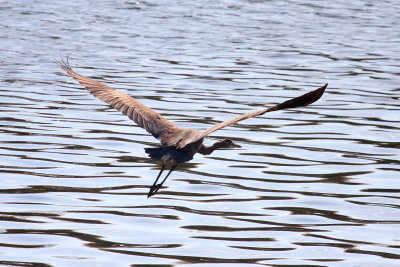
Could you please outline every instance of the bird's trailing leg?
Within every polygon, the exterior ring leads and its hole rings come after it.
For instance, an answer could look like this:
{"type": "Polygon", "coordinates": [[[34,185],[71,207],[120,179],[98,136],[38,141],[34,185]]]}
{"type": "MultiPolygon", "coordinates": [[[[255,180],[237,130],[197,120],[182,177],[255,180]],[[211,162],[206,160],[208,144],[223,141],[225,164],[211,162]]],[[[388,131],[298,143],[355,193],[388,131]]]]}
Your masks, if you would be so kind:
{"type": "Polygon", "coordinates": [[[157,184],[158,181],[162,173],[165,169],[165,164],[163,164],[161,169],[155,181],[152,186],[151,186],[147,197],[149,198],[150,197],[156,194],[158,191],[162,186],[167,179],[168,177],[177,166],[178,165],[173,165],[166,176],[162,181],[161,183],[157,184]]]}

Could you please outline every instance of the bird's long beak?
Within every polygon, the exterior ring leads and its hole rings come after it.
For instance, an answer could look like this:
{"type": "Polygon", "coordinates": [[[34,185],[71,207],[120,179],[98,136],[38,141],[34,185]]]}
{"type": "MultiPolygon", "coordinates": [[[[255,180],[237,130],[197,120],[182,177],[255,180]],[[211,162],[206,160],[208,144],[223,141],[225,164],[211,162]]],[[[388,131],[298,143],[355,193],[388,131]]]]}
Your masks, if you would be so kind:
{"type": "Polygon", "coordinates": [[[237,148],[241,148],[241,146],[235,143],[232,143],[232,147],[237,148]]]}

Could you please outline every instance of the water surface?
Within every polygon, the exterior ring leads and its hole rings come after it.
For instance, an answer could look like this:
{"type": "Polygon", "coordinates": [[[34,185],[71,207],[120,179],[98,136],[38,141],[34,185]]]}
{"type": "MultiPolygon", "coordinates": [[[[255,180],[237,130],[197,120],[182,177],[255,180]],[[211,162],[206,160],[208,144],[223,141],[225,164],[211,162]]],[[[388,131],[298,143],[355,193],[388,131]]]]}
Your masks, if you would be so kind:
{"type": "Polygon", "coordinates": [[[397,1],[213,1],[152,1],[33,1],[4,2],[0,4],[0,124],[0,202],[0,266],[138,266],[147,264],[169,266],[215,265],[314,266],[397,266],[400,252],[399,111],[400,36],[396,26],[400,24],[400,8],[397,1]],[[240,149],[218,151],[209,156],[198,155],[171,175],[164,188],[153,198],[147,199],[147,192],[161,165],[147,158],[143,148],[157,145],[157,141],[132,122],[86,92],[51,61],[60,55],[68,56],[75,70],[128,93],[182,127],[204,128],[242,113],[277,103],[302,94],[329,82],[329,87],[322,99],[309,107],[266,114],[214,133],[206,141],[206,145],[227,136],[241,145],[240,149]]]}

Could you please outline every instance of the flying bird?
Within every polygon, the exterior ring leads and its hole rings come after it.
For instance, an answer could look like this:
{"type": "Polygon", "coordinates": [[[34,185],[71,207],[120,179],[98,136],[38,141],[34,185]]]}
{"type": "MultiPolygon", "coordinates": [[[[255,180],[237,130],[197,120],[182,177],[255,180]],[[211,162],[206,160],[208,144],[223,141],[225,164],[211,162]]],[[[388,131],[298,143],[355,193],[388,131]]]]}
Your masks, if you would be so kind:
{"type": "Polygon", "coordinates": [[[202,143],[205,137],[218,130],[241,121],[247,119],[262,115],[268,112],[297,107],[305,106],[318,100],[323,94],[328,84],[326,84],[318,89],[276,105],[272,107],[256,110],[217,124],[205,130],[200,130],[189,128],[181,128],[152,109],[141,103],[134,98],[124,93],[95,80],[77,73],[72,70],[67,57],[67,60],[56,61],[60,67],[64,71],[88,90],[93,95],[126,115],[137,124],[161,142],[161,147],[155,148],[145,148],[145,152],[153,159],[162,161],[162,167],[147,196],[150,197],[157,193],[173,170],[180,164],[192,160],[194,155],[198,153],[205,155],[209,155],[215,150],[223,148],[241,147],[228,139],[219,140],[210,146],[206,146],[202,143]],[[158,181],[167,165],[171,166],[169,171],[163,180],[159,184],[158,181]]]}

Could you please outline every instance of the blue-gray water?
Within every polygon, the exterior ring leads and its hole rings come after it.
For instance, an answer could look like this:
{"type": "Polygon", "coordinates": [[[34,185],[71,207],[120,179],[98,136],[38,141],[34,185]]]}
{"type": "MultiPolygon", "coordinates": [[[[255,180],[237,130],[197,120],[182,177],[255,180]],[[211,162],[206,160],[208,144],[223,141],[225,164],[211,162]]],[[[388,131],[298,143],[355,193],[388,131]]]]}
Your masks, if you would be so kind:
{"type": "Polygon", "coordinates": [[[0,266],[139,266],[143,265],[206,266],[258,265],[267,266],[399,266],[400,242],[400,166],[399,161],[400,75],[400,5],[398,1],[311,1],[160,1],[20,1],[0,2],[0,266]],[[216,132],[205,141],[207,145],[223,137],[230,137],[243,147],[239,149],[217,151],[209,156],[199,155],[172,174],[159,194],[147,200],[146,194],[161,166],[146,157],[143,148],[157,145],[157,141],[128,119],[92,96],[51,62],[60,56],[68,56],[75,70],[128,93],[181,126],[203,129],[236,115],[283,101],[329,83],[329,87],[322,99],[309,107],[271,113],[216,132]]]}

